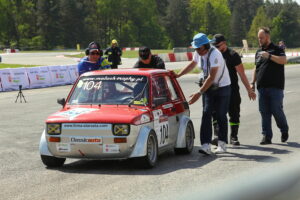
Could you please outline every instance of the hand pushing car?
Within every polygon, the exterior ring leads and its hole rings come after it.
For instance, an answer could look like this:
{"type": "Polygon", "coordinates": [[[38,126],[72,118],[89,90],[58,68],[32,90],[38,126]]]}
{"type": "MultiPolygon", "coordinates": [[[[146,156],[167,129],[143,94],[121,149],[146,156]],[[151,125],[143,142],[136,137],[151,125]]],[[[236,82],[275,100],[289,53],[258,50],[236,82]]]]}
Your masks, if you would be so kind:
{"type": "Polygon", "coordinates": [[[58,167],[62,166],[67,158],[86,159],[97,159],[104,160],[137,158],[139,164],[150,168],[156,166],[158,155],[166,151],[173,150],[177,153],[191,153],[193,149],[195,136],[194,131],[193,124],[190,118],[190,112],[188,104],[173,72],[159,69],[119,69],[117,70],[107,70],[88,72],[80,76],[74,85],[66,99],[58,99],[58,103],[62,104],[62,109],[47,118],[44,131],[42,134],[40,142],[40,153],[42,161],[47,167],[58,167]]]}

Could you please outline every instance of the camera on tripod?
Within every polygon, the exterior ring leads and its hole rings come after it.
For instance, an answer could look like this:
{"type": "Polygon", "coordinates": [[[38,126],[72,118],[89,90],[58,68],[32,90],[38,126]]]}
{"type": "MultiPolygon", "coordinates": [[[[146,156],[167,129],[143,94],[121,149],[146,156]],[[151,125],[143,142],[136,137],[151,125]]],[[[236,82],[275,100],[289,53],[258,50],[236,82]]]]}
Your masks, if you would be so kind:
{"type": "Polygon", "coordinates": [[[20,99],[21,104],[22,102],[22,97],[25,103],[27,103],[25,98],[22,92],[22,85],[19,85],[19,92],[15,101],[16,104],[17,101],[19,97],[20,99]]]}

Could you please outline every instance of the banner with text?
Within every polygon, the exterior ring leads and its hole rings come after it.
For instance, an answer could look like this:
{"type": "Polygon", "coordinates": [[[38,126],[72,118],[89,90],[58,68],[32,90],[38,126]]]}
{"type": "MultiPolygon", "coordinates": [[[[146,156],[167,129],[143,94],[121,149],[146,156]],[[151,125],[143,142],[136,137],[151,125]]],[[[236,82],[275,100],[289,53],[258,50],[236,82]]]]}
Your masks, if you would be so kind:
{"type": "Polygon", "coordinates": [[[5,68],[7,69],[2,69],[0,70],[0,74],[1,82],[3,90],[4,91],[18,90],[20,85],[22,88],[23,89],[28,89],[29,87],[29,81],[27,73],[25,69],[26,68],[16,68],[10,69],[12,68],[5,68]]]}
{"type": "Polygon", "coordinates": [[[30,88],[36,88],[47,87],[51,86],[51,79],[50,75],[49,68],[48,66],[43,66],[41,67],[36,67],[26,68],[26,69],[30,83],[30,88]]]}
{"type": "Polygon", "coordinates": [[[49,66],[49,70],[51,79],[51,85],[54,86],[62,85],[71,84],[71,80],[70,73],[68,71],[66,66],[49,66]]]}
{"type": "Polygon", "coordinates": [[[77,65],[71,65],[67,66],[68,68],[69,74],[70,72],[71,83],[74,84],[77,79],[79,75],[77,65]]]}

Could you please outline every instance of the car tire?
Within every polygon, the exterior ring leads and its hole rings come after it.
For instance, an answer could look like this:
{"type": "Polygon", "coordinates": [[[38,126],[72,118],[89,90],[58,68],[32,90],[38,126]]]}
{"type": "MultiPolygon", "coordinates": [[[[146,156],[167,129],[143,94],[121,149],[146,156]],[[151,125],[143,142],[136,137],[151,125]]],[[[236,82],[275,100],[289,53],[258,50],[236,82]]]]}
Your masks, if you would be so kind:
{"type": "Polygon", "coordinates": [[[156,136],[157,135],[153,132],[155,131],[151,131],[148,136],[147,143],[147,149],[146,156],[142,157],[138,160],[140,166],[144,168],[152,168],[156,165],[158,157],[158,144],[156,136]]]}
{"type": "Polygon", "coordinates": [[[51,156],[41,155],[41,159],[44,165],[46,165],[48,167],[52,168],[59,167],[63,166],[64,162],[65,162],[66,158],[59,158],[51,156]]]}
{"type": "Polygon", "coordinates": [[[175,148],[174,150],[176,154],[189,154],[193,151],[194,143],[194,128],[192,123],[190,122],[188,122],[185,132],[186,146],[185,148],[175,148]]]}

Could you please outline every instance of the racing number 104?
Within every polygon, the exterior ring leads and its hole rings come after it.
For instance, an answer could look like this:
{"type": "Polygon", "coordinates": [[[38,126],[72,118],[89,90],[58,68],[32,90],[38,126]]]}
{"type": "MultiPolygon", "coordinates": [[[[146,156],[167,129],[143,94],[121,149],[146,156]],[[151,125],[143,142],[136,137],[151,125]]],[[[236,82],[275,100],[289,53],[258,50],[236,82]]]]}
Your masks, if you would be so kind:
{"type": "Polygon", "coordinates": [[[165,144],[166,140],[167,138],[168,140],[168,124],[163,124],[160,128],[161,137],[160,144],[165,144]]]}

